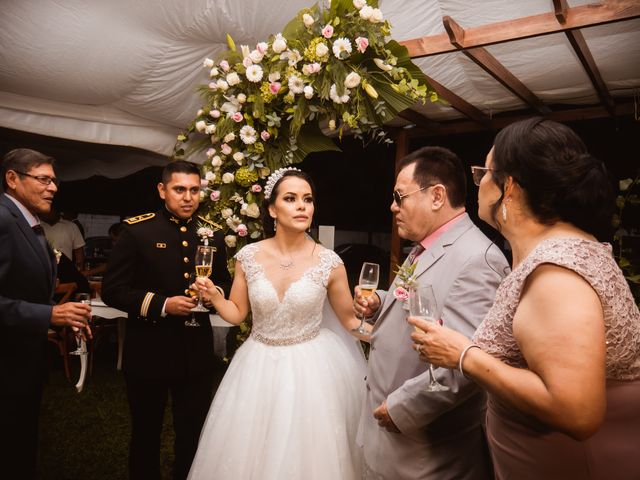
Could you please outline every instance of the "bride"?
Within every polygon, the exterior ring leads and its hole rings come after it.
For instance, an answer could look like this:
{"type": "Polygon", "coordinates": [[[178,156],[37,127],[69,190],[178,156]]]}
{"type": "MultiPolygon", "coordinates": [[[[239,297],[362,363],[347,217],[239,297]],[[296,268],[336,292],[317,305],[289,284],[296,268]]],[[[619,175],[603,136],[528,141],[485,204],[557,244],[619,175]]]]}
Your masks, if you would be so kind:
{"type": "Polygon", "coordinates": [[[316,244],[305,232],[310,226],[314,210],[314,188],[309,177],[295,167],[278,169],[267,180],[265,195],[268,212],[265,230],[275,231],[272,237],[246,246],[237,253],[234,283],[227,301],[209,279],[198,279],[198,287],[226,321],[238,325],[252,311],[253,323],[251,335],[236,353],[212,403],[189,475],[189,479],[318,479],[361,479],[361,458],[355,439],[362,401],[365,360],[357,340],[347,333],[360,324],[353,314],[351,297],[344,265],[335,253],[316,244]]]}

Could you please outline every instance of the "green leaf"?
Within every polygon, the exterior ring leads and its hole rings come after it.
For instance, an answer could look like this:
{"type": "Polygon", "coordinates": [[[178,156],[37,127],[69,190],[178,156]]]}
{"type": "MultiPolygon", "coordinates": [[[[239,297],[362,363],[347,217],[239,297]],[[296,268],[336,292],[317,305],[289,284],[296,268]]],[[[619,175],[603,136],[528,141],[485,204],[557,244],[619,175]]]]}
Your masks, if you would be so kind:
{"type": "Polygon", "coordinates": [[[303,126],[297,139],[297,149],[294,153],[294,162],[297,163],[302,161],[310,153],[322,151],[341,151],[341,150],[332,139],[323,134],[316,122],[312,124],[306,124],[303,126]]]}

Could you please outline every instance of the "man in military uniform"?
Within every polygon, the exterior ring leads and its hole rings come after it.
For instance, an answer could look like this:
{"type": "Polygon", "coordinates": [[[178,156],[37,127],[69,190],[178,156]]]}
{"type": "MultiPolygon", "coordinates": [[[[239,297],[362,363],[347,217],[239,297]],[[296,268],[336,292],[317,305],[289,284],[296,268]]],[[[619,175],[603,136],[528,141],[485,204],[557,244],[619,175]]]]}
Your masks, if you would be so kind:
{"type": "MultiPolygon", "coordinates": [[[[199,204],[200,192],[200,174],[196,165],[185,161],[175,161],[165,167],[158,190],[166,206],[159,211],[128,219],[112,252],[103,283],[103,299],[109,305],[128,312],[123,366],[132,423],[129,465],[131,479],[160,479],[159,450],[164,411],[169,391],[171,395],[175,435],[175,454],[174,479],[186,478],[197,447],[200,432],[208,411],[213,392],[216,363],[214,357],[212,330],[207,312],[195,314],[200,327],[185,326],[185,321],[190,319],[195,302],[188,294],[189,276],[193,273],[196,247],[200,240],[197,235],[197,222],[194,216],[199,204]]],[[[212,279],[228,293],[231,281],[226,265],[222,236],[219,231],[210,242],[217,250],[214,259],[212,279]]]]}

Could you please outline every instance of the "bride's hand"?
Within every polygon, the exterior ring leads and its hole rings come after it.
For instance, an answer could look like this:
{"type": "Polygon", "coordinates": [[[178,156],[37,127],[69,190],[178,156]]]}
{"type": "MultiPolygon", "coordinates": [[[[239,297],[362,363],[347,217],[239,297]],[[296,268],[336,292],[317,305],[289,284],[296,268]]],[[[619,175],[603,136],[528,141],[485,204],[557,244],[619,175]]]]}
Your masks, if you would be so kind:
{"type": "Polygon", "coordinates": [[[192,286],[192,288],[200,292],[203,302],[210,304],[216,296],[220,295],[224,296],[220,288],[215,285],[208,277],[197,277],[196,281],[192,286]]]}

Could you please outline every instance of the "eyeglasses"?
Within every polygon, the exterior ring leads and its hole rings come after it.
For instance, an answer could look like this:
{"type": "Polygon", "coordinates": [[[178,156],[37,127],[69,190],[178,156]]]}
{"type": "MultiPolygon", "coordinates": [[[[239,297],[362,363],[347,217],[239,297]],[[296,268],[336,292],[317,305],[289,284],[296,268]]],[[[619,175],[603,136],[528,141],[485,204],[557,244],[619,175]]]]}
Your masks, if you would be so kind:
{"type": "Polygon", "coordinates": [[[25,176],[32,178],[33,178],[43,185],[49,186],[52,182],[53,183],[57,186],[59,186],[60,182],[56,177],[51,177],[43,175],[37,175],[37,176],[26,173],[24,172],[16,171],[14,171],[20,175],[25,176]]]}
{"type": "Polygon", "coordinates": [[[498,171],[496,170],[488,167],[476,166],[471,166],[472,177],[473,181],[476,186],[480,186],[480,183],[482,179],[485,175],[487,171],[498,171]]]}
{"type": "Polygon", "coordinates": [[[405,194],[401,194],[399,191],[395,190],[393,193],[393,200],[399,208],[400,206],[401,208],[402,200],[402,199],[408,196],[418,192],[422,191],[431,187],[435,185],[429,185],[413,191],[405,194]]]}

